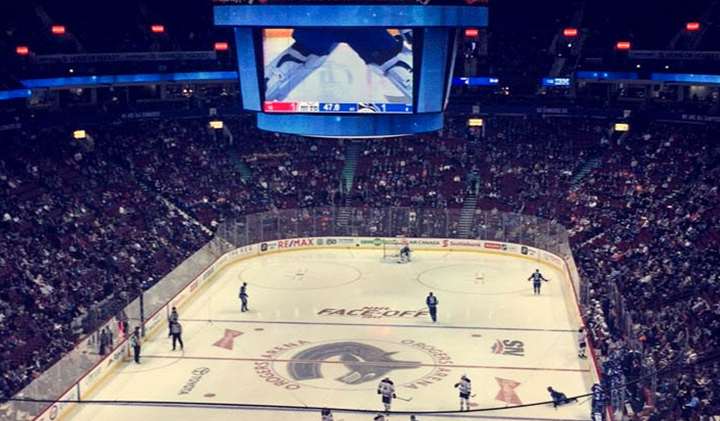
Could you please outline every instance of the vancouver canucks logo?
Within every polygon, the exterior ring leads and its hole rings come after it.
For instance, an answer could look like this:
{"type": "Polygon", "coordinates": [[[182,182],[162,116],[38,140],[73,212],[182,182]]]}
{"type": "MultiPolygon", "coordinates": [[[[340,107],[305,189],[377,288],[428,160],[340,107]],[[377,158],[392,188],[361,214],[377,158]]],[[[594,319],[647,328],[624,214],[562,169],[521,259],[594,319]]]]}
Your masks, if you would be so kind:
{"type": "Polygon", "coordinates": [[[425,342],[407,338],[399,340],[389,340],[345,338],[320,342],[309,334],[301,339],[290,340],[267,349],[260,355],[261,359],[253,363],[255,374],[265,383],[287,390],[297,390],[305,387],[329,390],[373,390],[378,380],[389,375],[398,387],[417,389],[432,386],[447,379],[452,369],[453,359],[441,348],[425,342]]]}
{"type": "Polygon", "coordinates": [[[287,369],[291,377],[295,380],[308,380],[322,378],[321,368],[322,362],[335,357],[340,358],[338,363],[347,368],[348,372],[335,379],[346,384],[355,385],[376,380],[383,377],[388,373],[394,370],[414,369],[420,367],[422,363],[415,361],[398,361],[391,357],[398,352],[389,352],[371,345],[355,342],[337,342],[314,346],[300,351],[292,357],[293,362],[289,363],[287,369]]]}

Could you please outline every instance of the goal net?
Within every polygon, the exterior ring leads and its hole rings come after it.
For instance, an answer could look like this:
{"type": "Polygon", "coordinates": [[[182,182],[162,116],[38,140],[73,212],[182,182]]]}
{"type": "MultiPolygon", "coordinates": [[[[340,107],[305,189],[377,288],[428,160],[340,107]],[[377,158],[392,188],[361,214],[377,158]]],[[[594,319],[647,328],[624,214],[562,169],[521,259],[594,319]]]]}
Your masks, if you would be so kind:
{"type": "Polygon", "coordinates": [[[398,241],[394,241],[390,242],[387,241],[383,243],[383,259],[400,259],[400,252],[401,246],[398,241]]]}
{"type": "Polygon", "coordinates": [[[401,249],[409,244],[408,240],[403,237],[399,237],[392,240],[388,240],[383,243],[383,260],[400,261],[401,257],[400,255],[401,249]]]}

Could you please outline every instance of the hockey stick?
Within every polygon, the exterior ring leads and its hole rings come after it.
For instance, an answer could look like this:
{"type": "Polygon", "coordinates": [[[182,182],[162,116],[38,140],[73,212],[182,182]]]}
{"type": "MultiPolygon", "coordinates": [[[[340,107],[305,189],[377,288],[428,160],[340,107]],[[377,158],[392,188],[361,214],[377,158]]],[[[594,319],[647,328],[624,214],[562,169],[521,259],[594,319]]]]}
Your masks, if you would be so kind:
{"type": "Polygon", "coordinates": [[[469,396],[471,397],[476,397],[476,394],[472,394],[472,395],[469,396]]]}
{"type": "Polygon", "coordinates": [[[591,395],[590,397],[589,397],[581,402],[575,401],[579,404],[577,405],[581,405],[583,404],[593,398],[592,397],[591,395]]]}
{"type": "Polygon", "coordinates": [[[404,398],[397,396],[394,398],[404,401],[410,401],[414,398],[411,397],[407,398],[404,398]]]}

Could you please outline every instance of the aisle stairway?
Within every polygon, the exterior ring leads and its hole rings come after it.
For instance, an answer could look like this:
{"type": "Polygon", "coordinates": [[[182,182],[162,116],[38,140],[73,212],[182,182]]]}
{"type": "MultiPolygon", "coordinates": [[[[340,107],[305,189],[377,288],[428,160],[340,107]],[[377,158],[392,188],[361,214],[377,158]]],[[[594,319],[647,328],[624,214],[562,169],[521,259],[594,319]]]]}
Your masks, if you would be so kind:
{"type": "MultiPolygon", "coordinates": [[[[336,216],[336,223],[340,231],[349,230],[348,226],[352,212],[352,197],[348,192],[352,191],[355,176],[357,169],[359,155],[362,145],[361,141],[353,141],[347,146],[345,157],[345,163],[342,172],[344,182],[343,189],[343,206],[338,208],[336,216]]],[[[346,235],[352,235],[348,232],[337,234],[346,235]]]]}
{"type": "Polygon", "coordinates": [[[476,195],[473,192],[471,195],[465,198],[460,212],[458,226],[458,234],[459,238],[469,238],[470,234],[471,234],[474,217],[475,212],[478,200],[476,195]]]}
{"type": "Polygon", "coordinates": [[[585,163],[573,176],[570,181],[570,185],[575,185],[579,183],[583,180],[585,176],[596,168],[601,164],[602,160],[602,156],[597,156],[592,158],[585,163]]]}
{"type": "Polygon", "coordinates": [[[232,148],[230,154],[230,159],[236,171],[241,177],[242,180],[249,181],[253,179],[252,172],[243,161],[238,150],[232,148]]]}
{"type": "Polygon", "coordinates": [[[213,231],[187,212],[178,204],[165,197],[165,196],[155,185],[149,176],[136,173],[128,166],[127,162],[111,155],[108,160],[116,166],[123,169],[128,172],[128,176],[133,178],[140,188],[149,196],[154,196],[166,206],[170,212],[180,215],[184,220],[193,225],[197,226],[208,235],[213,235],[213,231]]]}
{"type": "MultiPolygon", "coordinates": [[[[608,149],[600,147],[601,148],[591,148],[589,152],[590,156],[588,160],[578,171],[574,173],[570,181],[571,185],[579,184],[586,176],[596,168],[598,168],[602,163],[606,154],[610,152],[608,149]]],[[[631,131],[630,130],[625,132],[609,132],[610,142],[614,144],[621,144],[625,142],[630,135],[631,131]]]]}
{"type": "Polygon", "coordinates": [[[362,144],[358,141],[353,141],[347,148],[345,158],[345,164],[342,171],[345,183],[343,187],[345,192],[351,191],[357,168],[358,159],[362,144]]]}

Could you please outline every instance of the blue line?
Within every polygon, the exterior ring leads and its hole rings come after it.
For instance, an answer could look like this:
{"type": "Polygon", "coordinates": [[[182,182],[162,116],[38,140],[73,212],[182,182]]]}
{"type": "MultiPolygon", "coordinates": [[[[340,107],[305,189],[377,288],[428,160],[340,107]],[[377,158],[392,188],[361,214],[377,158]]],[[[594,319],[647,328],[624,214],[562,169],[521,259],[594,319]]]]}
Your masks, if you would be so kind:
{"type": "Polygon", "coordinates": [[[212,319],[191,319],[183,318],[182,321],[199,322],[211,322],[234,323],[265,324],[279,324],[302,325],[337,326],[375,327],[421,328],[426,328],[472,330],[514,331],[556,332],[565,333],[575,333],[576,331],[572,329],[548,329],[526,328],[516,328],[510,327],[504,328],[473,326],[456,326],[434,325],[406,325],[384,324],[354,323],[334,323],[314,322],[292,321],[263,321],[212,319]]]}

